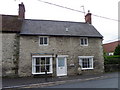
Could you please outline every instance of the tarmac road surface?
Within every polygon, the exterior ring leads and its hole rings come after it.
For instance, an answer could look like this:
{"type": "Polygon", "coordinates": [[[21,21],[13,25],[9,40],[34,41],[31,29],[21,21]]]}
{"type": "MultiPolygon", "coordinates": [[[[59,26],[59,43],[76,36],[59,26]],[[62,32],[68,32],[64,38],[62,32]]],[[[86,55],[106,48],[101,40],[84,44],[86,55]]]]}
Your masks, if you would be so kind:
{"type": "Polygon", "coordinates": [[[48,88],[118,88],[118,77],[114,77],[112,78],[107,78],[101,79],[91,80],[80,82],[73,82],[75,83],[71,82],[73,83],[68,83],[60,85],[50,86],[52,87],[45,87],[48,88]]]}
{"type": "Polygon", "coordinates": [[[41,88],[118,88],[119,85],[120,88],[120,85],[117,84],[120,84],[120,73],[116,72],[112,72],[114,73],[107,73],[99,75],[85,75],[87,76],[83,75],[79,76],[63,77],[59,78],[59,77],[52,78],[48,78],[48,80],[46,83],[45,78],[34,78],[30,77],[22,78],[3,78],[2,82],[3,88],[6,90],[6,89],[10,90],[9,89],[13,90],[20,89],[24,90],[24,88],[27,88],[27,90],[34,88],[36,88],[35,90],[37,89],[38,90],[41,88]],[[118,79],[119,77],[119,81],[118,79]]]}

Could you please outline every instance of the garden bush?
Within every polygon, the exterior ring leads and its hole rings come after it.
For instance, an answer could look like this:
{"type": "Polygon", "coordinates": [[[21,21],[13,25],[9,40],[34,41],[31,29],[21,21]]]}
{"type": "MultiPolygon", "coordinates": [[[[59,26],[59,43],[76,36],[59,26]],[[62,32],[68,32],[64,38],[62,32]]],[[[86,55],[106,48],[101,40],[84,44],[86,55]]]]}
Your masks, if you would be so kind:
{"type": "Polygon", "coordinates": [[[120,55],[116,55],[112,56],[104,56],[104,66],[105,70],[104,68],[105,72],[113,72],[118,71],[116,72],[120,71],[120,55]]]}
{"type": "Polygon", "coordinates": [[[120,55],[116,55],[112,56],[105,56],[104,58],[104,62],[105,66],[107,64],[120,64],[120,55]]]}

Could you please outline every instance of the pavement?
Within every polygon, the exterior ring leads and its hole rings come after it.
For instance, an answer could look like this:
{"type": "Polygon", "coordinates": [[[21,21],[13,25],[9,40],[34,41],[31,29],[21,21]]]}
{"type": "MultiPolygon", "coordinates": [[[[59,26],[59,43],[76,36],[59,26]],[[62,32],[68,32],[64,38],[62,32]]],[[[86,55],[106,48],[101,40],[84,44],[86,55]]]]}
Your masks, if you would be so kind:
{"type": "Polygon", "coordinates": [[[21,77],[17,78],[7,78],[9,77],[5,78],[2,78],[2,86],[3,90],[11,90],[11,89],[13,90],[27,88],[39,88],[37,87],[41,88],[50,86],[63,84],[69,82],[74,82],[79,81],[83,82],[81,81],[93,80],[97,79],[110,78],[114,77],[119,74],[117,73],[119,72],[116,72],[112,73],[106,73],[102,74],[86,75],[80,75],[70,76],[54,77],[48,77],[46,81],[46,78],[34,77],[27,77],[19,78],[21,77]]]}

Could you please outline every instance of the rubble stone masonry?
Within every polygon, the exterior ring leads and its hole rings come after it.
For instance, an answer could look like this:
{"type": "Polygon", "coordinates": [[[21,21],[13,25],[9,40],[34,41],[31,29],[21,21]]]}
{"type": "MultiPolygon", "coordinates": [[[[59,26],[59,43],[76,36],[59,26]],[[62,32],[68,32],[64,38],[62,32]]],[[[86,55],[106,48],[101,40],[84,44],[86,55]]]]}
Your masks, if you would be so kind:
{"type": "Polygon", "coordinates": [[[17,75],[18,69],[18,58],[19,56],[18,57],[19,53],[19,48],[18,50],[19,46],[19,36],[15,33],[2,33],[2,76],[12,76],[17,75]]]}
{"type": "MultiPolygon", "coordinates": [[[[94,64],[94,69],[90,70],[82,70],[82,73],[87,74],[91,74],[100,73],[104,72],[104,61],[103,56],[102,39],[100,38],[88,38],[88,46],[80,46],[80,37],[63,37],[49,36],[49,45],[47,46],[39,46],[39,36],[21,36],[20,39],[19,57],[19,76],[31,76],[32,74],[32,58],[31,54],[34,53],[53,53],[55,55],[68,55],[67,60],[67,75],[73,75],[77,74],[78,62],[79,61],[78,56],[94,56],[93,62],[94,64]]],[[[53,76],[56,76],[56,58],[53,58],[53,76]]],[[[12,63],[11,64],[12,66],[12,63]]]]}

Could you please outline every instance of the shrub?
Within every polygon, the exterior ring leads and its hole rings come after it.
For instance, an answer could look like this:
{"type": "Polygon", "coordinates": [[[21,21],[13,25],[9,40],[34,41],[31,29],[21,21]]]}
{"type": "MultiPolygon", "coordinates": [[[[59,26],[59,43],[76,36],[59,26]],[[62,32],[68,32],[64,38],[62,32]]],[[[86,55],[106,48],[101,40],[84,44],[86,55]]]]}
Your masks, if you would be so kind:
{"type": "Polygon", "coordinates": [[[119,45],[115,48],[114,55],[120,55],[120,45],[119,45]]]}
{"type": "Polygon", "coordinates": [[[112,56],[105,56],[104,58],[104,62],[105,66],[107,64],[120,64],[120,55],[116,55],[112,56]]]}

